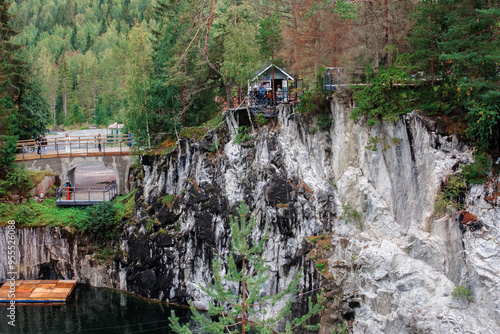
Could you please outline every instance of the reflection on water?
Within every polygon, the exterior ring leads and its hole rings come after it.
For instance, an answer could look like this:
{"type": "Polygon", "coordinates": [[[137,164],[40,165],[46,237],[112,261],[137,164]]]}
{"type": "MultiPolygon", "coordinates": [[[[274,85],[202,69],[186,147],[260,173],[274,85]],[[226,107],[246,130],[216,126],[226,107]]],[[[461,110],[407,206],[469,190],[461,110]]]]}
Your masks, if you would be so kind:
{"type": "Polygon", "coordinates": [[[162,334],[171,333],[168,318],[173,308],[182,322],[187,322],[190,313],[187,309],[175,308],[161,303],[149,301],[133,295],[119,291],[100,288],[93,288],[86,285],[78,284],[73,291],[67,304],[58,306],[50,306],[46,305],[38,306],[16,306],[16,327],[7,324],[7,304],[0,305],[0,333],[49,334],[61,334],[65,333],[78,334],[118,334],[149,333],[162,334]]]}

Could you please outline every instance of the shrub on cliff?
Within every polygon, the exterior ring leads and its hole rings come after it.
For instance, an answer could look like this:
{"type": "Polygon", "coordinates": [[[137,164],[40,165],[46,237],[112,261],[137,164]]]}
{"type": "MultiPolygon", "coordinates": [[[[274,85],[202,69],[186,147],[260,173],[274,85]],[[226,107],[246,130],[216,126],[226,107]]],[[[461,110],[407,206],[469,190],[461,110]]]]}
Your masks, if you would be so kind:
{"type": "Polygon", "coordinates": [[[119,222],[119,217],[117,208],[113,202],[108,201],[87,208],[87,217],[83,224],[82,229],[85,231],[89,231],[93,233],[98,239],[104,240],[108,240],[112,238],[114,233],[118,226],[119,222]]]}
{"type": "Polygon", "coordinates": [[[32,180],[30,173],[24,166],[20,167],[15,167],[9,170],[6,175],[4,179],[0,180],[0,199],[7,198],[12,195],[17,194],[26,197],[28,193],[35,185],[32,180]]]}

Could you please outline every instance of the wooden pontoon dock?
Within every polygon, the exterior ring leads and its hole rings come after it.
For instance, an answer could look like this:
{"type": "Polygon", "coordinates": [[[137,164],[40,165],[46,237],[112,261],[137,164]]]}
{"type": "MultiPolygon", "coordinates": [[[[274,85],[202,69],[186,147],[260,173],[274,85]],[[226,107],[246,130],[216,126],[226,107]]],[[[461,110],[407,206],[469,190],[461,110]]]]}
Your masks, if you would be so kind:
{"type": "Polygon", "coordinates": [[[10,303],[12,299],[17,303],[65,303],[73,290],[77,282],[76,280],[16,280],[15,283],[16,287],[14,295],[14,298],[9,298],[9,295],[13,293],[10,290],[10,281],[8,281],[0,287],[0,303],[10,303]]]}

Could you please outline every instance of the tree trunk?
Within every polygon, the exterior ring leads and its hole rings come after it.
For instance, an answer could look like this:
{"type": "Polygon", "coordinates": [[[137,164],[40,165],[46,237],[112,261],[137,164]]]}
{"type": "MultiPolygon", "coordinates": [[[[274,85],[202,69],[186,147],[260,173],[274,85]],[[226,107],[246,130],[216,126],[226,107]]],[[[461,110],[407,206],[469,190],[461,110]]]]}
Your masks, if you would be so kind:
{"type": "Polygon", "coordinates": [[[228,108],[232,108],[234,107],[232,99],[231,88],[231,83],[228,81],[226,84],[226,96],[228,108]]]}
{"type": "Polygon", "coordinates": [[[242,308],[242,334],[245,334],[245,327],[247,322],[246,315],[246,286],[245,265],[245,255],[243,255],[242,258],[242,308]]]}
{"type": "MultiPolygon", "coordinates": [[[[209,22],[207,24],[207,31],[205,40],[204,51],[205,59],[209,68],[219,77],[222,78],[222,75],[215,67],[210,61],[208,55],[208,45],[210,34],[211,26],[213,22],[214,14],[214,0],[211,0],[211,13],[209,18],[209,22]]],[[[226,86],[226,90],[227,92],[227,88],[226,86]]]]}
{"type": "Polygon", "coordinates": [[[182,85],[181,90],[181,98],[182,106],[181,117],[181,121],[184,128],[186,125],[186,111],[187,107],[186,96],[186,86],[184,85],[182,85]]]}

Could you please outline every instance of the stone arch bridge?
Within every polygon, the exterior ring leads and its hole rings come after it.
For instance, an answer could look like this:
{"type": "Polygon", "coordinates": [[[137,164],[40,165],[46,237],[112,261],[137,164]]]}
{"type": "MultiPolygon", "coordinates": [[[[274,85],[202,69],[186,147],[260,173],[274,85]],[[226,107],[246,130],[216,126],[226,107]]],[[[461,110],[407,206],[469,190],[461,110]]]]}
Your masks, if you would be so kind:
{"type": "Polygon", "coordinates": [[[114,171],[118,190],[118,194],[125,194],[130,191],[129,176],[131,167],[134,162],[133,156],[127,155],[101,155],[99,156],[94,156],[56,157],[23,161],[19,161],[16,163],[25,165],[28,170],[35,171],[48,170],[59,176],[64,183],[64,180],[68,180],[73,184],[75,184],[74,175],[75,169],[80,166],[89,165],[103,166],[114,171]]]}

